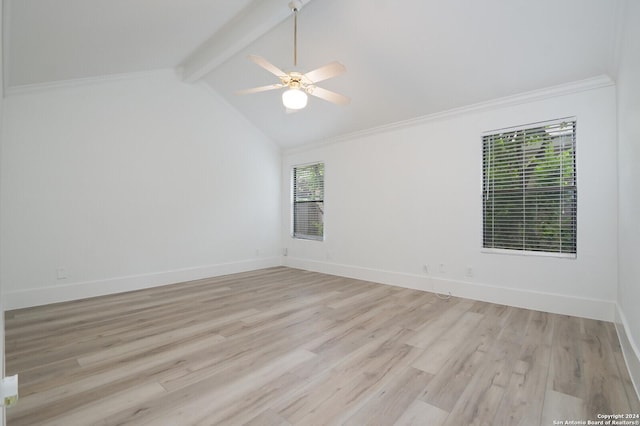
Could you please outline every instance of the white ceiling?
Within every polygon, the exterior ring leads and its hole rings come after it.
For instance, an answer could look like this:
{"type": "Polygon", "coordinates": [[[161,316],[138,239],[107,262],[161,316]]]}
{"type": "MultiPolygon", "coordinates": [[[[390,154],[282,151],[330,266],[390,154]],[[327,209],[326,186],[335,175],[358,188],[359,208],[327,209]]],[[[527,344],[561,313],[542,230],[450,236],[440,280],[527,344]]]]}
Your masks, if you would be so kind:
{"type": "Polygon", "coordinates": [[[175,67],[187,56],[252,0],[5,0],[6,69],[8,86],[14,86],[105,75],[175,67]]]}
{"type": "Polygon", "coordinates": [[[80,0],[5,0],[5,86],[10,87],[173,67],[184,68],[210,86],[282,147],[290,147],[493,99],[606,74],[612,75],[618,30],[620,0],[402,0],[307,0],[299,15],[298,44],[298,70],[305,72],[337,59],[347,67],[347,73],[318,85],[353,98],[349,106],[337,106],[312,97],[307,108],[295,114],[286,114],[280,100],[280,90],[238,97],[236,90],[278,82],[275,77],[246,59],[247,54],[261,55],[284,70],[292,70],[292,24],[285,0],[80,0]],[[200,74],[190,72],[195,58],[208,60],[209,67],[199,67],[200,74]],[[265,8],[274,8],[273,14],[265,13],[265,8]],[[251,12],[261,9],[262,16],[251,12]]]}

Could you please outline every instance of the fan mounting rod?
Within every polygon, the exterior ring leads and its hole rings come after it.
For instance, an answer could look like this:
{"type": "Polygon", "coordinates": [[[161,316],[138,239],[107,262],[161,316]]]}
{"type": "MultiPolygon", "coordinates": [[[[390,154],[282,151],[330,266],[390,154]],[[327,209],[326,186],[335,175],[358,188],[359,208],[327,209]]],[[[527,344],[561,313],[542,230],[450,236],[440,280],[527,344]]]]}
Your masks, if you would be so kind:
{"type": "Polygon", "coordinates": [[[293,11],[294,15],[294,50],[293,52],[294,66],[297,66],[297,15],[299,10],[301,6],[301,2],[298,0],[292,0],[289,4],[289,8],[293,11]]]}

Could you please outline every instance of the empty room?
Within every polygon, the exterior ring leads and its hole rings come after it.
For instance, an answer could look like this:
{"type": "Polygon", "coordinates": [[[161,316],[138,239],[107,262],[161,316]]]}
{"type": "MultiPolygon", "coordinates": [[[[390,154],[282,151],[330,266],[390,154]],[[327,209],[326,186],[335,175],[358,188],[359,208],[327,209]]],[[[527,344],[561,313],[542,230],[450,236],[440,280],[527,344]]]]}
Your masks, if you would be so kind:
{"type": "Polygon", "coordinates": [[[640,425],[640,2],[636,0],[406,0],[1,0],[0,189],[0,425],[376,425],[640,425]]]}

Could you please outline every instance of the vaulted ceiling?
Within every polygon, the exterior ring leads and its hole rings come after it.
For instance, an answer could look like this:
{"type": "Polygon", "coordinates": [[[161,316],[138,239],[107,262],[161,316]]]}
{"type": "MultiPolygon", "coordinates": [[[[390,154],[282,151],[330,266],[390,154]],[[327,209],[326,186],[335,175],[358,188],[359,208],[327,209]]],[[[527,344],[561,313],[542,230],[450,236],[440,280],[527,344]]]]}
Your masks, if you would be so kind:
{"type": "Polygon", "coordinates": [[[346,65],[347,73],[321,83],[322,87],[350,96],[352,103],[342,107],[311,97],[307,109],[288,115],[280,100],[281,90],[238,97],[237,90],[278,82],[275,77],[246,59],[249,54],[261,55],[285,71],[293,70],[293,20],[286,0],[5,0],[4,23],[5,87],[10,90],[21,86],[169,68],[181,70],[187,84],[207,84],[280,146],[291,147],[511,95],[604,75],[613,76],[622,0],[402,0],[304,0],[299,16],[298,39],[298,70],[305,72],[336,60],[346,65]]]}

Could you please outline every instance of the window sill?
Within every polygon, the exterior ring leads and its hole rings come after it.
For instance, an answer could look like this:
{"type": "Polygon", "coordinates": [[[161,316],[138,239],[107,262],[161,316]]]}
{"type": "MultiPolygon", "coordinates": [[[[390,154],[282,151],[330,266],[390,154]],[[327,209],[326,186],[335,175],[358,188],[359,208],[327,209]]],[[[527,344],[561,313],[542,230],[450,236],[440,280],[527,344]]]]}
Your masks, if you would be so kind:
{"type": "Polygon", "coordinates": [[[309,241],[323,242],[324,241],[324,237],[304,236],[296,236],[292,235],[291,238],[296,240],[309,241]]]}
{"type": "Polygon", "coordinates": [[[492,254],[507,255],[523,256],[544,257],[549,257],[575,260],[577,258],[577,254],[573,253],[563,253],[547,252],[533,251],[517,250],[505,249],[483,248],[480,253],[492,254]]]}

